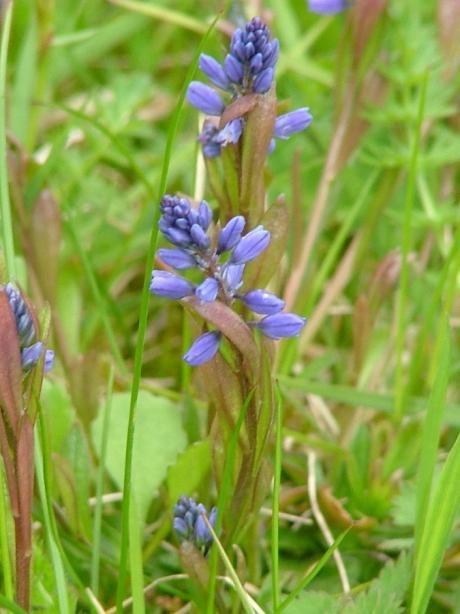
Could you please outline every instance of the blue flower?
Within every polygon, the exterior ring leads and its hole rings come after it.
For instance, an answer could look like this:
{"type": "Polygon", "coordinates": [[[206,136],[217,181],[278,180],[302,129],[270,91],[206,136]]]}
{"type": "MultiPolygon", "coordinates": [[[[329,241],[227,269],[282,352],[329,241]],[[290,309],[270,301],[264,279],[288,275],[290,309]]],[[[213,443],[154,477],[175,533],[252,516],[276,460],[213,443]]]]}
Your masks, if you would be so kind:
{"type": "Polygon", "coordinates": [[[33,318],[25,301],[20,291],[15,288],[13,284],[9,283],[3,287],[7,297],[15,320],[21,355],[21,365],[25,374],[36,366],[43,352],[45,352],[44,370],[46,374],[52,367],[54,363],[54,352],[51,350],[46,350],[42,342],[40,341],[34,343],[37,335],[33,318]]]}
{"type": "Polygon", "coordinates": [[[313,12],[318,14],[327,15],[335,14],[343,11],[348,8],[349,4],[349,0],[308,0],[309,9],[313,12]]]}
{"type": "Polygon", "coordinates": [[[223,112],[225,108],[224,102],[218,93],[210,87],[198,81],[192,81],[189,86],[187,92],[187,100],[196,108],[205,114],[213,116],[220,116],[223,112]]]}
{"type": "Polygon", "coordinates": [[[274,128],[273,136],[280,139],[287,139],[294,134],[302,131],[309,126],[313,118],[308,108],[301,108],[287,113],[277,117],[274,128]]]}
{"type": "Polygon", "coordinates": [[[248,292],[240,297],[239,297],[250,310],[256,313],[270,315],[280,312],[285,307],[285,302],[274,294],[261,289],[257,289],[248,292]]]}
{"type": "Polygon", "coordinates": [[[218,350],[221,339],[221,334],[217,331],[210,332],[207,332],[199,336],[194,342],[188,351],[182,358],[191,366],[197,366],[209,361],[214,357],[218,350]]]}
{"type": "Polygon", "coordinates": [[[214,506],[208,515],[206,507],[202,504],[197,502],[191,497],[181,496],[173,510],[173,526],[178,537],[182,541],[189,541],[202,550],[206,554],[211,546],[213,541],[213,537],[204,519],[205,515],[210,525],[214,528],[217,520],[217,510],[214,506]]]}
{"type": "Polygon", "coordinates": [[[180,299],[190,295],[194,294],[195,289],[194,285],[187,280],[173,273],[159,270],[153,270],[150,288],[151,293],[163,297],[173,299],[180,299]]]}
{"type": "Polygon", "coordinates": [[[285,337],[293,337],[299,335],[307,320],[304,318],[292,313],[277,313],[273,315],[269,315],[257,322],[253,324],[256,327],[266,336],[276,340],[285,337]]]}
{"type": "Polygon", "coordinates": [[[230,260],[231,264],[244,264],[260,255],[267,247],[270,241],[270,233],[262,226],[258,226],[244,236],[235,247],[232,253],[230,260]]]}
{"type": "MultiPolygon", "coordinates": [[[[186,198],[167,195],[161,201],[161,216],[159,224],[164,236],[177,247],[173,249],[160,249],[158,255],[165,263],[179,270],[191,268],[199,269],[204,275],[203,281],[196,286],[185,278],[170,272],[158,270],[153,270],[150,289],[153,294],[177,300],[194,295],[199,301],[209,303],[219,300],[231,308],[235,300],[241,300],[251,311],[267,316],[257,322],[248,322],[251,326],[260,329],[263,334],[275,339],[297,335],[306,321],[295,314],[283,314],[284,301],[275,295],[263,289],[249,290],[242,294],[237,293],[243,283],[243,276],[246,263],[258,257],[269,245],[271,238],[270,232],[260,225],[243,236],[246,220],[242,215],[231,218],[219,232],[216,239],[211,240],[210,226],[212,217],[211,209],[203,200],[196,209],[186,198]]],[[[212,359],[218,351],[222,336],[219,331],[207,331],[198,337],[182,358],[192,366],[198,366],[212,359]]]]}

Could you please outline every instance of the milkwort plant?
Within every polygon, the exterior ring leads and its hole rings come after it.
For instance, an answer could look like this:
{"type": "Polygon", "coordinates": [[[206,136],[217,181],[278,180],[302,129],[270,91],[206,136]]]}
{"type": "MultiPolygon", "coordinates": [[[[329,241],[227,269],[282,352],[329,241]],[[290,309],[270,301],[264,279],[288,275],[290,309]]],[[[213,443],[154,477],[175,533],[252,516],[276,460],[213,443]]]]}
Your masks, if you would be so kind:
{"type": "Polygon", "coordinates": [[[232,485],[233,495],[229,509],[219,511],[223,518],[223,540],[227,543],[234,541],[250,525],[266,494],[271,477],[271,468],[265,453],[274,417],[274,385],[271,367],[275,350],[273,340],[297,336],[307,321],[298,315],[284,311],[284,301],[266,288],[285,250],[288,228],[288,211],[282,198],[269,207],[264,178],[264,165],[277,139],[285,139],[309,126],[313,117],[306,107],[277,116],[275,73],[280,46],[260,17],[255,17],[242,28],[237,29],[232,36],[229,52],[222,64],[212,57],[202,53],[199,62],[200,69],[221,92],[200,81],[191,81],[187,94],[188,101],[206,116],[198,138],[206,164],[210,187],[217,205],[214,212],[205,200],[197,203],[181,195],[165,195],[161,202],[160,231],[173,248],[161,248],[156,256],[160,267],[153,271],[150,289],[154,295],[180,301],[191,314],[201,332],[183,357],[190,366],[196,366],[212,408],[211,437],[213,444],[216,485],[221,484],[226,450],[239,415],[246,402],[246,415],[240,435],[238,456],[232,485]],[[182,273],[188,270],[199,271],[201,278],[186,278],[182,273]]]}
{"type": "Polygon", "coordinates": [[[44,374],[52,368],[54,359],[54,352],[46,347],[41,339],[40,328],[32,307],[21,291],[10,283],[0,287],[0,445],[12,513],[14,519],[16,574],[16,602],[28,611],[30,603],[30,568],[32,549],[32,509],[34,474],[34,440],[33,429],[37,413],[37,403],[40,393],[44,374]]]}

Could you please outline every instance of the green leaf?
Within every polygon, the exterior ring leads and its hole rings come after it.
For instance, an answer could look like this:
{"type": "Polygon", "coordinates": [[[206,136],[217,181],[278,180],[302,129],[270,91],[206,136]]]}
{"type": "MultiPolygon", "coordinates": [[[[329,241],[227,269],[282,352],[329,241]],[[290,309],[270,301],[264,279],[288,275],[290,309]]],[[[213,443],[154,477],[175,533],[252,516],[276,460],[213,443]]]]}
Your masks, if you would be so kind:
{"type": "Polygon", "coordinates": [[[411,579],[411,560],[410,556],[404,553],[399,558],[396,562],[392,562],[386,565],[381,572],[378,578],[372,582],[368,591],[359,595],[354,604],[348,606],[343,609],[344,614],[391,614],[398,614],[403,611],[402,606],[403,600],[411,579]]]}
{"type": "MultiPolygon", "coordinates": [[[[136,498],[140,518],[145,518],[150,502],[166,476],[168,467],[174,463],[177,456],[186,447],[186,437],[182,424],[178,406],[163,398],[141,390],[139,394],[138,410],[136,418],[136,427],[134,440],[132,488],[136,498]]],[[[129,393],[118,393],[113,396],[106,459],[106,469],[119,488],[123,488],[124,467],[125,459],[121,452],[125,446],[128,422],[129,393]]],[[[100,412],[92,427],[92,436],[95,447],[99,453],[102,424],[102,412],[100,412]]]]}
{"type": "Polygon", "coordinates": [[[205,440],[200,442],[192,444],[179,457],[174,466],[170,467],[167,480],[170,502],[174,504],[181,495],[191,495],[198,487],[207,473],[209,472],[211,463],[211,453],[209,440],[205,440]]]}
{"type": "Polygon", "coordinates": [[[51,452],[61,452],[63,444],[70,432],[74,418],[74,413],[69,396],[63,387],[59,384],[46,378],[43,383],[43,387],[41,395],[41,410],[47,425],[47,430],[50,439],[49,446],[51,452]]]}
{"type": "Polygon", "coordinates": [[[284,610],[285,614],[317,614],[321,613],[334,614],[341,612],[341,608],[338,600],[332,596],[326,593],[311,591],[304,593],[296,599],[284,610]]]}

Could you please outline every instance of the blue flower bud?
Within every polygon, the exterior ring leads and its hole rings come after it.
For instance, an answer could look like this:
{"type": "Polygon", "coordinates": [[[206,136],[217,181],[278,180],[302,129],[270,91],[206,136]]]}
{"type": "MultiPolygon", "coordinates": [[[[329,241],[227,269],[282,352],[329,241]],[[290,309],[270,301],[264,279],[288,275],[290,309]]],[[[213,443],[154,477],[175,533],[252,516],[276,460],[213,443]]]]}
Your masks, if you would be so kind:
{"type": "Polygon", "coordinates": [[[192,241],[189,233],[186,231],[176,227],[170,227],[162,231],[165,237],[172,243],[180,247],[189,247],[192,243],[192,241]]]}
{"type": "Polygon", "coordinates": [[[275,295],[262,289],[257,289],[251,291],[240,297],[246,306],[252,311],[256,313],[269,315],[278,313],[284,308],[285,302],[275,295]]]}
{"type": "Polygon", "coordinates": [[[349,1],[345,0],[308,0],[309,7],[310,11],[318,14],[327,15],[335,14],[344,10],[349,7],[349,1]]]}
{"type": "Polygon", "coordinates": [[[192,81],[189,86],[187,92],[187,98],[191,105],[208,115],[213,115],[218,116],[222,114],[225,108],[225,106],[219,94],[210,87],[198,81],[192,81]]]}
{"type": "Polygon", "coordinates": [[[241,82],[244,75],[244,71],[243,66],[233,54],[228,54],[224,62],[224,69],[228,77],[232,82],[237,84],[241,82]]]}
{"type": "Polygon", "coordinates": [[[8,283],[4,288],[9,303],[15,319],[17,332],[21,348],[22,347],[28,346],[32,343],[36,336],[35,325],[26,303],[19,290],[16,289],[13,284],[8,283]]]}
{"type": "Polygon", "coordinates": [[[210,239],[205,232],[202,227],[198,224],[193,224],[190,230],[190,235],[192,238],[194,243],[198,246],[200,250],[206,250],[210,245],[210,239]]]}
{"type": "Polygon", "coordinates": [[[267,316],[255,324],[256,327],[260,329],[263,334],[273,339],[279,339],[283,337],[292,337],[297,336],[305,325],[307,320],[304,318],[292,313],[278,313],[276,314],[267,316]]]}
{"type": "Polygon", "coordinates": [[[194,257],[190,254],[183,250],[179,248],[171,249],[162,248],[158,250],[158,255],[164,263],[175,268],[176,269],[181,270],[191,268],[196,266],[196,261],[194,257]]]}
{"type": "Polygon", "coordinates": [[[312,120],[312,116],[308,108],[301,108],[277,117],[274,128],[274,137],[282,139],[287,139],[292,135],[303,130],[309,126],[312,120]]]}
{"type": "Polygon", "coordinates": [[[208,332],[201,335],[196,339],[188,351],[183,357],[186,362],[192,366],[197,366],[205,363],[212,359],[217,352],[220,344],[221,334],[216,331],[208,332]]]}
{"type": "Polygon", "coordinates": [[[217,517],[217,509],[213,507],[208,517],[206,507],[202,504],[197,504],[195,500],[189,497],[182,496],[174,508],[173,513],[174,513],[173,526],[180,540],[186,540],[192,542],[206,554],[212,544],[213,538],[208,526],[204,518],[206,516],[210,525],[214,528],[217,517]]]}
{"type": "Polygon", "coordinates": [[[232,120],[225,125],[223,129],[218,132],[216,136],[216,141],[223,146],[230,144],[235,144],[238,142],[243,130],[243,121],[239,118],[232,120]]]}
{"type": "Polygon", "coordinates": [[[214,84],[221,88],[225,90],[228,88],[229,82],[228,78],[223,69],[221,65],[212,57],[208,55],[201,53],[199,61],[199,67],[209,78],[214,84]]]}
{"type": "Polygon", "coordinates": [[[254,80],[253,84],[253,88],[255,92],[260,94],[265,93],[269,90],[272,84],[273,80],[274,73],[273,68],[269,67],[264,70],[260,73],[258,75],[254,80]]]}
{"type": "Polygon", "coordinates": [[[258,226],[243,237],[235,247],[231,256],[230,262],[233,264],[242,264],[254,259],[262,253],[267,247],[270,241],[270,233],[262,226],[258,226]]]}
{"type": "Polygon", "coordinates": [[[31,346],[24,348],[21,352],[21,363],[23,371],[28,371],[34,367],[35,367],[43,353],[44,347],[42,342],[37,342],[31,346]]]}
{"type": "Polygon", "coordinates": [[[197,288],[195,294],[200,301],[208,302],[212,302],[216,300],[219,288],[218,282],[215,278],[209,277],[202,282],[197,288]]]}
{"type": "Polygon", "coordinates": [[[193,294],[194,292],[194,285],[187,280],[179,276],[169,272],[158,270],[154,270],[152,273],[152,278],[150,286],[150,292],[156,295],[172,299],[180,299],[193,294]]]}
{"type": "Polygon", "coordinates": [[[244,272],[245,266],[244,264],[226,264],[222,269],[222,279],[225,285],[226,291],[229,295],[233,296],[242,284],[242,277],[244,272]]]}
{"type": "Polygon", "coordinates": [[[242,232],[245,226],[245,220],[243,216],[236,216],[231,218],[220,232],[218,240],[217,253],[220,254],[223,252],[230,250],[240,241],[242,232]]]}
{"type": "Polygon", "coordinates": [[[205,232],[207,230],[212,220],[212,211],[209,206],[207,202],[203,200],[199,205],[198,214],[198,222],[205,232]]]}
{"type": "Polygon", "coordinates": [[[55,357],[55,353],[52,349],[47,349],[45,353],[44,368],[44,372],[47,373],[53,368],[54,364],[55,357]]]}

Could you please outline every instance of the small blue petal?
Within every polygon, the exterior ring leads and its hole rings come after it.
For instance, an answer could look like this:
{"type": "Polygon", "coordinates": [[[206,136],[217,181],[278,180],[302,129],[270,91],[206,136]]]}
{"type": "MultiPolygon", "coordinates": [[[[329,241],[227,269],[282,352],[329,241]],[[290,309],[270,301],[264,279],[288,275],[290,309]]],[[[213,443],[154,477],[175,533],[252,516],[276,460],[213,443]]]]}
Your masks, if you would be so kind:
{"type": "Polygon", "coordinates": [[[319,14],[326,15],[330,15],[338,13],[348,8],[349,4],[348,0],[308,0],[309,8],[312,12],[319,14]]]}
{"type": "Polygon", "coordinates": [[[230,219],[229,221],[220,232],[218,241],[217,252],[219,254],[232,249],[240,240],[245,226],[245,218],[242,216],[237,216],[230,219]]]}
{"type": "Polygon", "coordinates": [[[179,276],[169,272],[157,270],[152,271],[152,278],[150,286],[150,290],[153,294],[167,298],[174,299],[180,299],[193,294],[194,292],[194,285],[187,280],[179,276]]]}
{"type": "Polygon", "coordinates": [[[254,80],[253,84],[253,88],[256,93],[266,93],[270,88],[272,84],[273,80],[274,73],[273,68],[269,67],[262,71],[254,80]]]}
{"type": "Polygon", "coordinates": [[[231,256],[230,262],[233,264],[242,264],[254,259],[267,248],[271,237],[269,232],[261,226],[258,226],[243,237],[235,247],[231,256]]]}
{"type": "Polygon", "coordinates": [[[299,335],[307,320],[304,318],[292,313],[277,313],[277,314],[267,316],[255,324],[256,327],[260,329],[263,334],[275,340],[285,337],[293,337],[299,335]]]}
{"type": "Polygon", "coordinates": [[[197,338],[183,358],[186,362],[192,366],[197,366],[205,363],[212,359],[218,350],[221,337],[220,333],[216,331],[208,332],[201,335],[197,338]]]}
{"type": "Polygon", "coordinates": [[[175,269],[182,270],[194,267],[196,266],[196,262],[193,256],[185,251],[179,248],[170,249],[162,248],[158,250],[158,255],[164,263],[175,268],[175,269]]]}
{"type": "Polygon", "coordinates": [[[211,56],[205,54],[201,54],[199,61],[199,67],[209,78],[214,84],[221,88],[225,90],[228,88],[229,82],[228,78],[223,69],[221,65],[211,56]]]}
{"type": "Polygon", "coordinates": [[[43,352],[44,347],[42,342],[37,342],[31,346],[24,348],[21,352],[21,364],[24,371],[28,371],[34,367],[38,362],[43,352]]]}
{"type": "Polygon", "coordinates": [[[203,200],[199,205],[198,214],[198,222],[201,227],[206,232],[212,220],[212,211],[209,206],[207,202],[203,200]]]}
{"type": "Polygon", "coordinates": [[[280,312],[284,307],[285,303],[282,299],[271,293],[261,289],[257,289],[249,292],[242,296],[241,299],[249,309],[256,313],[270,315],[280,312]]]}
{"type": "Polygon", "coordinates": [[[218,282],[215,278],[209,277],[200,284],[197,288],[195,294],[200,301],[208,302],[212,302],[216,300],[219,288],[218,282]]]}
{"type": "Polygon", "coordinates": [[[244,75],[244,71],[243,66],[239,60],[235,57],[229,53],[226,58],[224,64],[224,69],[228,77],[232,82],[237,84],[241,83],[244,75]]]}
{"type": "Polygon", "coordinates": [[[210,239],[205,232],[202,227],[198,224],[194,224],[190,230],[190,235],[192,238],[194,243],[202,250],[206,250],[210,245],[210,239]]]}
{"type": "Polygon", "coordinates": [[[216,141],[223,146],[230,144],[235,144],[238,142],[243,130],[243,121],[239,118],[232,120],[225,125],[223,129],[218,132],[216,136],[216,141]]]}
{"type": "Polygon", "coordinates": [[[55,353],[52,349],[47,349],[45,354],[44,367],[44,372],[47,373],[53,368],[54,364],[55,357],[55,353]]]}
{"type": "Polygon", "coordinates": [[[305,107],[286,113],[276,118],[274,129],[274,137],[282,139],[287,139],[292,135],[305,129],[309,126],[313,119],[309,109],[305,107]]]}
{"type": "Polygon", "coordinates": [[[244,264],[226,264],[222,270],[222,278],[226,286],[226,290],[229,294],[233,295],[239,288],[242,284],[242,277],[244,272],[245,266],[244,264]]]}
{"type": "Polygon", "coordinates": [[[187,92],[187,100],[196,108],[206,114],[218,116],[222,114],[225,108],[225,106],[219,94],[210,87],[198,81],[192,81],[189,86],[187,92]]]}

